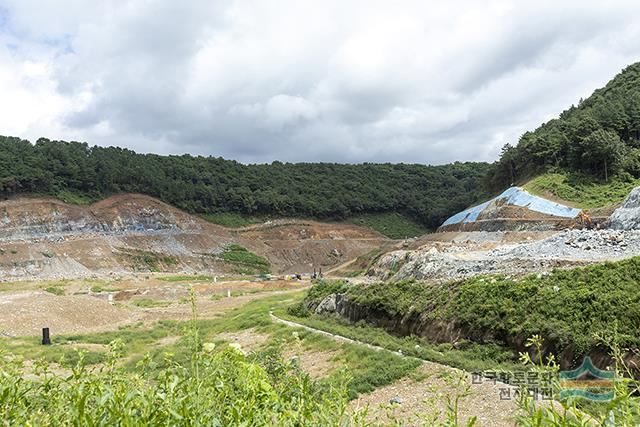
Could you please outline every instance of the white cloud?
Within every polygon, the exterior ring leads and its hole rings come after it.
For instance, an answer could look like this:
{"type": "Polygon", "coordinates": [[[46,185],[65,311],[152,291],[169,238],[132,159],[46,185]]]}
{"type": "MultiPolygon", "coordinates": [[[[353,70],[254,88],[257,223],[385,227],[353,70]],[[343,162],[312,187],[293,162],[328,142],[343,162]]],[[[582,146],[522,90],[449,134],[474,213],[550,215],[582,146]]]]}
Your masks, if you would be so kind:
{"type": "Polygon", "coordinates": [[[519,135],[538,126],[610,79],[625,66],[640,59],[638,19],[640,10],[632,0],[613,3],[574,1],[561,2],[471,1],[432,2],[410,1],[395,3],[379,0],[328,1],[294,0],[162,1],[70,1],[0,0],[0,133],[33,139],[40,137],[83,140],[93,144],[126,146],[141,151],[222,155],[243,161],[373,161],[441,163],[457,160],[494,160],[504,142],[516,142],[519,135]]]}

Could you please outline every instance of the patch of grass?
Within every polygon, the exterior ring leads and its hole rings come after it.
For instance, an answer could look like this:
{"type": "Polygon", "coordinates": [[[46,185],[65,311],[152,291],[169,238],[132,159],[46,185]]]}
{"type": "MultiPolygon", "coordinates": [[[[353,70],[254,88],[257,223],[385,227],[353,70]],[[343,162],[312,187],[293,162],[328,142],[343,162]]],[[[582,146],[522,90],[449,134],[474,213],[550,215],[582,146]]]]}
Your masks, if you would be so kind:
{"type": "Polygon", "coordinates": [[[100,199],[99,198],[93,197],[86,194],[82,194],[71,192],[67,190],[63,190],[56,193],[56,198],[64,202],[69,204],[82,205],[86,206],[100,199]]]}
{"type": "Polygon", "coordinates": [[[366,272],[366,270],[351,270],[344,273],[343,276],[348,278],[352,278],[360,276],[366,272]]]}
{"type": "Polygon", "coordinates": [[[216,276],[216,283],[222,282],[237,281],[248,281],[255,280],[255,274],[234,274],[236,275],[216,276]]]}
{"type": "Polygon", "coordinates": [[[175,276],[170,276],[158,277],[158,280],[169,282],[180,282],[189,281],[193,282],[200,281],[213,281],[213,276],[205,275],[173,275],[175,276]]]}
{"type": "Polygon", "coordinates": [[[179,263],[179,259],[176,257],[160,253],[137,249],[117,248],[122,252],[133,262],[135,268],[139,268],[143,267],[148,269],[152,272],[159,272],[175,266],[179,263]]]}
{"type": "Polygon", "coordinates": [[[147,308],[166,307],[171,305],[171,301],[160,300],[156,300],[145,298],[137,299],[132,301],[132,305],[142,308],[147,308]]]}
{"type": "Polygon", "coordinates": [[[201,217],[210,222],[229,228],[240,228],[264,222],[265,218],[262,218],[229,212],[202,214],[201,217]]]}
{"type": "Polygon", "coordinates": [[[234,266],[234,272],[238,274],[268,274],[270,271],[270,264],[267,259],[251,252],[242,246],[235,244],[231,244],[224,248],[220,255],[221,259],[234,266]]]}
{"type": "Polygon", "coordinates": [[[273,291],[269,289],[251,289],[249,290],[237,290],[231,291],[231,295],[232,297],[239,296],[256,294],[268,292],[269,292],[273,291]]]}
{"type": "Polygon", "coordinates": [[[414,371],[423,363],[415,358],[403,358],[395,355],[389,352],[372,350],[363,346],[351,344],[342,346],[342,354],[339,359],[344,365],[349,367],[349,371],[352,375],[352,379],[349,385],[349,396],[352,400],[362,393],[367,393],[372,391],[379,387],[390,384],[408,375],[414,371]]]}
{"type": "MultiPolygon", "coordinates": [[[[3,348],[9,350],[11,353],[21,355],[32,360],[44,360],[50,363],[56,363],[65,368],[71,368],[76,365],[80,357],[79,350],[68,345],[59,344],[60,339],[55,345],[47,346],[41,345],[41,337],[31,337],[29,338],[24,338],[19,342],[12,340],[2,340],[3,348]]],[[[107,356],[106,352],[80,350],[84,355],[84,360],[87,365],[103,364],[107,356]]]]}
{"type": "Polygon", "coordinates": [[[393,239],[403,239],[422,235],[430,231],[428,228],[410,218],[398,213],[371,213],[369,214],[364,214],[348,218],[346,222],[373,229],[383,235],[393,239]]]}
{"type": "Polygon", "coordinates": [[[327,296],[332,294],[343,293],[347,291],[349,284],[344,280],[326,280],[317,280],[313,282],[313,286],[308,291],[305,301],[317,304],[322,301],[327,296]]]}
{"type": "Polygon", "coordinates": [[[584,209],[598,208],[621,202],[625,199],[631,190],[640,184],[640,180],[623,180],[617,176],[606,182],[592,177],[574,173],[548,173],[539,176],[526,183],[523,188],[532,194],[544,197],[554,196],[567,202],[572,206],[584,209]]]}
{"type": "Polygon", "coordinates": [[[313,286],[308,290],[304,300],[294,305],[290,305],[288,308],[288,312],[294,316],[307,317],[311,314],[307,306],[317,306],[323,299],[332,294],[345,293],[349,285],[346,280],[330,280],[322,279],[313,281],[313,286]]]}
{"type": "Polygon", "coordinates": [[[44,290],[49,293],[59,296],[65,295],[65,291],[63,288],[55,286],[50,286],[44,289],[44,290]]]}

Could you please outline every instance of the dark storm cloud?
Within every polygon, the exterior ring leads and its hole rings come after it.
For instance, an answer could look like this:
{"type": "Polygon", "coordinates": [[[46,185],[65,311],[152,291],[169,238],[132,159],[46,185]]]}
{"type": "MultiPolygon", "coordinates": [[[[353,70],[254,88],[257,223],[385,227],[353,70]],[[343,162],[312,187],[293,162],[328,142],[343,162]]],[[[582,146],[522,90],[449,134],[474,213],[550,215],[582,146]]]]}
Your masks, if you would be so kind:
{"type": "Polygon", "coordinates": [[[81,140],[102,145],[119,145],[146,152],[220,155],[246,162],[291,161],[359,161],[444,163],[456,160],[493,160],[504,143],[511,142],[603,84],[624,66],[640,58],[636,26],[640,13],[632,2],[618,2],[614,5],[592,2],[454,2],[444,3],[361,1],[343,2],[267,1],[184,2],[162,1],[64,1],[42,2],[1,0],[0,44],[15,46],[0,48],[0,88],[5,89],[17,107],[0,114],[0,134],[13,134],[34,139],[40,136],[81,140]]]}

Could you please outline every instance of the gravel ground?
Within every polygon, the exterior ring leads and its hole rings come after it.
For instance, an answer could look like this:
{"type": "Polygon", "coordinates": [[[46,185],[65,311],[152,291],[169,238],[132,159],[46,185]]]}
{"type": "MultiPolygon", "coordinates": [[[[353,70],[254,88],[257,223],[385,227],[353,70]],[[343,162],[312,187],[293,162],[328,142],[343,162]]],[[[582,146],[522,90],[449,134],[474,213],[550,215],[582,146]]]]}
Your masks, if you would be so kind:
{"type": "MultiPolygon", "coordinates": [[[[606,230],[566,230],[543,239],[513,244],[504,244],[494,248],[483,249],[473,245],[458,244],[450,247],[438,248],[432,245],[426,245],[417,250],[400,250],[391,252],[382,257],[368,274],[377,279],[395,279],[446,280],[467,277],[479,274],[503,273],[507,274],[544,273],[556,268],[570,267],[611,260],[617,260],[640,255],[640,231],[606,230]]],[[[482,235],[482,241],[490,241],[492,237],[482,235]]]]}
{"type": "Polygon", "coordinates": [[[490,252],[490,256],[501,257],[530,258],[555,258],[594,261],[613,259],[620,259],[640,254],[640,231],[602,230],[566,230],[543,240],[524,244],[512,245],[496,249],[490,252]]]}

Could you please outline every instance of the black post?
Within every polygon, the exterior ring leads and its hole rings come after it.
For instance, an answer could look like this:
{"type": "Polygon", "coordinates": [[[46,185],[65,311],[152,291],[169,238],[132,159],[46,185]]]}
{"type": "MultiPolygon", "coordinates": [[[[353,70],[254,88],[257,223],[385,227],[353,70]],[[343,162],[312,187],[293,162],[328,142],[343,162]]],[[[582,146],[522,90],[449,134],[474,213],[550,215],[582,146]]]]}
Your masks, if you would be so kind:
{"type": "Polygon", "coordinates": [[[43,328],[42,331],[42,345],[51,345],[50,334],[49,328],[43,328]]]}

